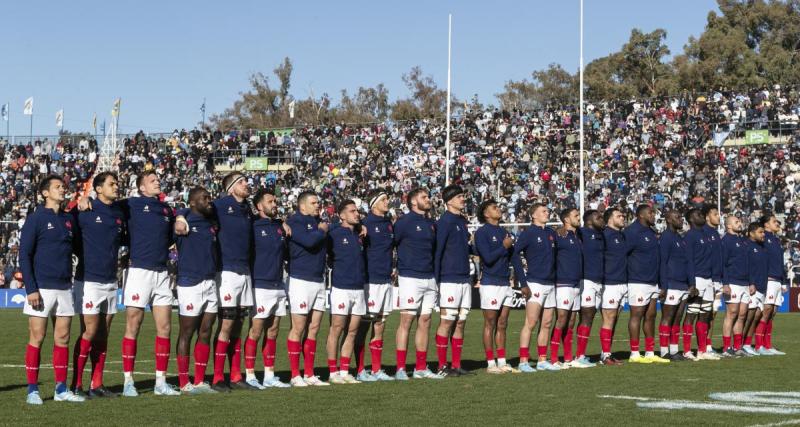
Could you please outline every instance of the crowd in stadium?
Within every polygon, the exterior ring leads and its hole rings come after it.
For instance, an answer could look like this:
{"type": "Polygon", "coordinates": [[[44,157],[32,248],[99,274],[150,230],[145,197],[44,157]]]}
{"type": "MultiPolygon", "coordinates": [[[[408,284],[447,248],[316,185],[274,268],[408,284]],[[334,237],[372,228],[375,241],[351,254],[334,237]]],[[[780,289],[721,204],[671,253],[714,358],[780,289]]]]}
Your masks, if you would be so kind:
{"type": "MultiPolygon", "coordinates": [[[[800,142],[797,137],[800,102],[797,91],[774,87],[743,93],[720,91],[700,97],[686,95],[666,99],[589,103],[586,110],[586,204],[591,209],[617,204],[631,208],[641,202],[649,202],[660,208],[682,207],[686,204],[717,203],[717,169],[722,167],[722,213],[756,218],[764,211],[775,212],[786,221],[787,261],[800,262],[800,254],[791,243],[800,234],[799,209],[792,200],[800,183],[800,142]],[[774,140],[779,138],[786,143],[718,148],[713,142],[715,136],[731,130],[730,139],[748,129],[769,129],[774,140]]],[[[298,127],[290,136],[264,132],[176,131],[170,135],[149,136],[141,132],[126,138],[118,167],[124,193],[135,193],[136,172],[151,166],[163,176],[164,199],[177,208],[185,204],[190,186],[200,184],[213,191],[219,189],[220,174],[214,174],[214,165],[241,166],[244,156],[267,156],[295,164],[289,171],[247,173],[252,186],[272,186],[291,203],[304,188],[320,193],[324,217],[333,217],[336,198],[353,197],[363,201],[368,191],[380,187],[393,191],[390,204],[394,216],[403,214],[402,194],[418,184],[435,190],[444,186],[445,128],[443,121],[421,120],[412,122],[298,127]]],[[[554,211],[577,204],[578,172],[578,116],[574,107],[549,107],[534,111],[464,110],[452,121],[453,181],[462,185],[469,193],[467,211],[471,218],[479,201],[496,197],[506,214],[504,222],[528,222],[524,206],[545,197],[554,211]]],[[[49,172],[64,175],[71,190],[91,177],[99,156],[98,142],[89,137],[78,139],[44,140],[25,145],[0,144],[0,221],[0,265],[4,287],[19,285],[14,280],[19,225],[33,206],[35,183],[49,172]]]]}

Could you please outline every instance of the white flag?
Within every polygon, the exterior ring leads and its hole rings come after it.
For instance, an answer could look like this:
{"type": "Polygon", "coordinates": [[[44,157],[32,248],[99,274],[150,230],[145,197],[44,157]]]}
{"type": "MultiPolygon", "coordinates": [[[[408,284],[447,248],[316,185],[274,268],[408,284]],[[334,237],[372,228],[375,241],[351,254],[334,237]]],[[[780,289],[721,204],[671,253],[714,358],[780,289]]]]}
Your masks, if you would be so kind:
{"type": "Polygon", "coordinates": [[[295,100],[292,100],[289,104],[289,115],[292,120],[295,116],[295,100]]]}
{"type": "Polygon", "coordinates": [[[24,105],[24,112],[23,110],[24,115],[32,115],[33,113],[33,97],[29,97],[31,98],[26,99],[24,105]]]}
{"type": "Polygon", "coordinates": [[[111,113],[113,117],[117,117],[119,114],[121,106],[121,98],[117,98],[114,103],[113,108],[111,113]]]}
{"type": "Polygon", "coordinates": [[[56,111],[56,126],[60,128],[63,128],[63,117],[64,111],[63,109],[56,111]]]}
{"type": "Polygon", "coordinates": [[[1,110],[0,110],[3,120],[8,121],[9,119],[9,104],[7,103],[3,105],[1,110]]]}

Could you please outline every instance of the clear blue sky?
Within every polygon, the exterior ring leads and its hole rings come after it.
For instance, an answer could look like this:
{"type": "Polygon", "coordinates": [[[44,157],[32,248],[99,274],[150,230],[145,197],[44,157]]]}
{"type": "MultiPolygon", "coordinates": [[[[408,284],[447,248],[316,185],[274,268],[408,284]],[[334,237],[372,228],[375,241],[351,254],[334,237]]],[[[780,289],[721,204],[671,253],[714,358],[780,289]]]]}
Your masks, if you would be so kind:
{"type": "MultiPolygon", "coordinates": [[[[98,113],[98,122],[108,119],[114,98],[122,97],[121,132],[145,131],[152,132],[193,127],[201,118],[199,108],[205,96],[208,116],[229,106],[248,85],[248,76],[255,71],[270,72],[287,55],[295,62],[291,93],[298,99],[327,92],[336,98],[343,87],[352,92],[360,85],[386,84],[392,99],[408,95],[400,76],[418,64],[442,86],[446,86],[447,13],[453,13],[452,92],[464,100],[476,92],[484,103],[494,103],[506,80],[530,77],[530,72],[555,61],[574,71],[579,67],[578,0],[480,1],[309,1],[305,2],[239,1],[94,1],[62,2],[32,0],[4,2],[1,8],[0,104],[11,102],[11,135],[28,135],[30,118],[21,114],[25,98],[34,96],[34,134],[56,134],[55,112],[62,107],[65,111],[65,130],[90,131],[92,112],[98,113]]],[[[673,54],[680,53],[689,36],[702,33],[708,12],[718,9],[714,0],[613,0],[585,0],[585,62],[619,49],[635,26],[647,32],[660,27],[668,30],[667,42],[673,54]]],[[[5,134],[5,123],[0,121],[0,134],[5,134]]]]}

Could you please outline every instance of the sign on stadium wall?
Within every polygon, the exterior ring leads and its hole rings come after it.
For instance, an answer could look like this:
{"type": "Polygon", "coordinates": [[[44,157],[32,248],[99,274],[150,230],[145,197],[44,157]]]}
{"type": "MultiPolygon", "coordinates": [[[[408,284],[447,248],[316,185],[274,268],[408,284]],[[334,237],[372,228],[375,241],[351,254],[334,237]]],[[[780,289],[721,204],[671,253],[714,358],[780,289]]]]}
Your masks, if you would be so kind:
{"type": "Polygon", "coordinates": [[[269,162],[267,157],[246,157],[245,160],[245,169],[249,171],[263,171],[268,169],[269,162]]]}
{"type": "Polygon", "coordinates": [[[747,145],[758,144],[769,144],[769,130],[747,130],[745,134],[745,142],[747,145]]]}

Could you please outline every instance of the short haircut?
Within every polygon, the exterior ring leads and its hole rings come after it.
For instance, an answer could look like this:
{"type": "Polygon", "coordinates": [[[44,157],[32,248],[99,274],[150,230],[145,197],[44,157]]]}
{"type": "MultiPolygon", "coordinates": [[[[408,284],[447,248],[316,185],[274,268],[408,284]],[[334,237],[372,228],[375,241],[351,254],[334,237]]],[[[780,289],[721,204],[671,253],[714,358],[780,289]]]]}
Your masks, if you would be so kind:
{"type": "Polygon", "coordinates": [[[225,175],[222,181],[222,186],[225,193],[229,192],[229,188],[234,181],[235,180],[239,177],[244,175],[240,172],[232,172],[226,175],[225,175]]]}
{"type": "Polygon", "coordinates": [[[696,208],[691,208],[686,212],[684,217],[687,222],[691,222],[691,217],[698,212],[702,214],[702,212],[700,209],[696,208]]]}
{"type": "Polygon", "coordinates": [[[306,202],[307,199],[313,196],[313,197],[317,197],[317,195],[315,192],[308,190],[304,190],[298,195],[297,202],[298,206],[299,206],[306,202]]]}
{"type": "Polygon", "coordinates": [[[546,207],[546,204],[540,202],[536,202],[531,205],[529,209],[530,215],[532,216],[539,208],[546,207]]]}
{"type": "Polygon", "coordinates": [[[485,212],[487,208],[493,205],[497,205],[497,204],[496,200],[492,199],[488,199],[490,200],[483,201],[479,206],[477,212],[477,217],[478,221],[482,224],[486,222],[485,212]]]}
{"type": "Polygon", "coordinates": [[[50,189],[51,183],[53,181],[59,181],[64,182],[63,178],[58,175],[52,174],[48,175],[39,182],[38,189],[38,193],[41,197],[44,191],[50,189]]]}
{"type": "Polygon", "coordinates": [[[639,204],[636,209],[635,214],[637,218],[647,209],[652,209],[650,205],[644,204],[639,204]]]}
{"type": "Polygon", "coordinates": [[[619,208],[615,207],[610,207],[605,210],[604,215],[604,221],[607,223],[615,212],[621,212],[619,208]]]}
{"type": "Polygon", "coordinates": [[[95,176],[92,182],[92,187],[95,191],[96,188],[104,185],[108,177],[113,177],[116,181],[118,178],[116,174],[109,171],[105,171],[100,173],[95,176]]]}
{"type": "Polygon", "coordinates": [[[773,213],[769,212],[765,212],[759,219],[758,222],[763,226],[773,218],[777,218],[773,213]]]}
{"type": "Polygon", "coordinates": [[[418,187],[413,189],[408,193],[406,202],[409,209],[412,209],[412,200],[417,196],[422,193],[429,194],[428,190],[422,187],[418,187]]]}
{"type": "Polygon", "coordinates": [[[270,195],[275,196],[273,189],[269,188],[262,188],[257,191],[253,197],[253,201],[252,199],[253,204],[257,204],[261,202],[266,195],[270,195]]]}
{"type": "Polygon", "coordinates": [[[754,221],[749,224],[747,228],[747,232],[748,234],[753,232],[760,228],[763,228],[763,224],[759,221],[754,221]]]}
{"type": "Polygon", "coordinates": [[[559,218],[563,224],[564,224],[566,219],[573,211],[577,211],[577,208],[573,207],[567,207],[569,208],[562,209],[559,213],[559,218]]]}
{"type": "Polygon", "coordinates": [[[137,178],[136,182],[137,190],[141,187],[144,182],[144,180],[147,176],[152,175],[156,175],[157,177],[157,173],[152,169],[147,169],[149,170],[142,171],[137,178]]]}
{"type": "Polygon", "coordinates": [[[705,204],[702,208],[702,212],[704,216],[708,216],[712,211],[718,211],[718,210],[717,206],[710,204],[705,204]]]}
{"type": "Polygon", "coordinates": [[[356,205],[355,201],[351,199],[345,199],[340,202],[337,206],[337,213],[340,214],[350,205],[356,205]]]}
{"type": "Polygon", "coordinates": [[[583,219],[584,224],[588,223],[593,214],[599,213],[599,211],[594,209],[591,209],[584,212],[583,219]]]}
{"type": "Polygon", "coordinates": [[[190,202],[201,195],[204,192],[208,193],[209,192],[205,188],[200,186],[197,186],[192,188],[189,192],[188,197],[189,202],[190,202]]]}
{"type": "Polygon", "coordinates": [[[452,184],[445,187],[442,192],[442,200],[446,203],[453,198],[458,195],[464,193],[464,190],[458,184],[452,184]]]}

